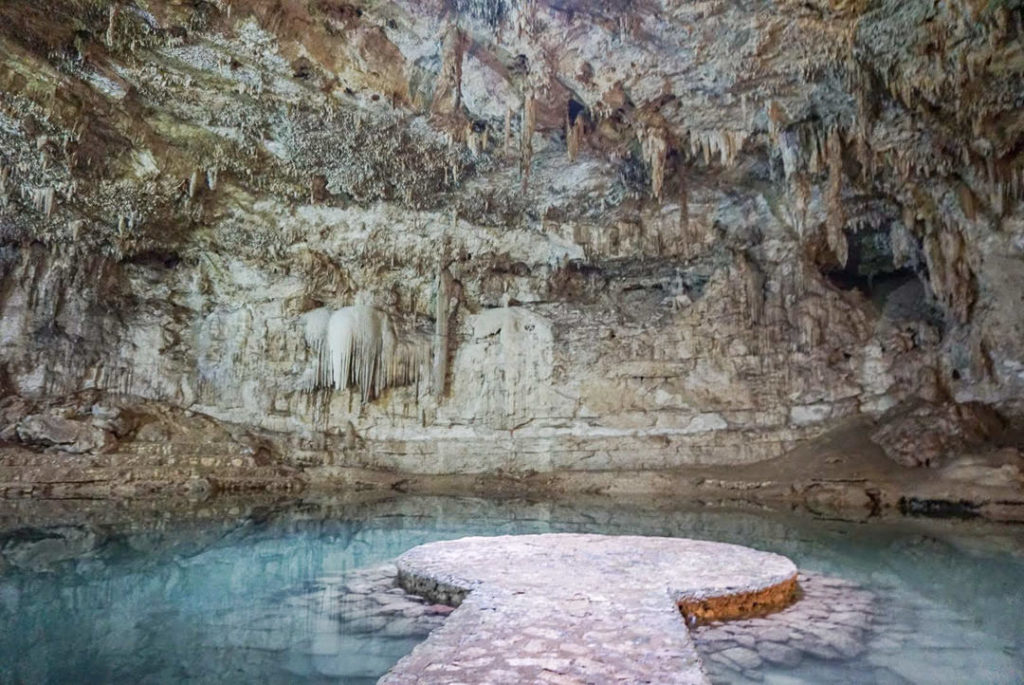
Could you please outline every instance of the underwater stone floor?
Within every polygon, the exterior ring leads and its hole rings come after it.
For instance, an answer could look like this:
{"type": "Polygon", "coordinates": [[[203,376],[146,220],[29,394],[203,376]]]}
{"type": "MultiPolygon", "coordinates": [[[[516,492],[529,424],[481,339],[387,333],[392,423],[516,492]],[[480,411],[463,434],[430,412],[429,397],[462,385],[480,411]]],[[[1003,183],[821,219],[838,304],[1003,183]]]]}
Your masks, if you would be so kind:
{"type": "MultiPolygon", "coordinates": [[[[697,625],[689,631],[705,673],[713,683],[764,682],[763,667],[796,668],[803,662],[843,661],[859,657],[869,650],[875,653],[873,660],[893,668],[917,668],[915,662],[899,658],[906,644],[913,641],[911,628],[898,620],[899,607],[881,607],[874,594],[851,581],[822,574],[800,572],[797,577],[800,590],[800,601],[767,616],[697,625]]],[[[390,563],[354,571],[342,582],[319,587],[292,602],[330,603],[341,608],[338,618],[349,630],[395,638],[423,636],[442,627],[453,608],[407,591],[399,583],[399,567],[390,563]]],[[[426,682],[445,682],[453,673],[437,667],[418,676],[409,672],[416,666],[429,667],[429,658],[414,653],[381,680],[385,682],[426,682]]],[[[535,663],[518,663],[515,668],[550,667],[540,681],[582,682],[558,671],[565,666],[538,659],[535,663]]],[[[458,666],[480,667],[476,660],[493,652],[482,653],[468,645],[460,651],[458,666]]],[[[314,650],[327,655],[338,638],[338,629],[328,626],[314,650]]],[[[552,639],[551,629],[535,625],[525,633],[526,644],[535,639],[539,645],[552,639]]],[[[949,645],[932,644],[934,649],[951,649],[961,646],[951,630],[949,645]]],[[[464,623],[458,630],[472,640],[475,636],[464,623]]],[[[682,616],[675,613],[673,631],[682,628],[682,616]]],[[[587,660],[574,653],[568,658],[584,666],[587,660]]],[[[624,640],[622,632],[606,636],[611,640],[624,640]]],[[[450,665],[441,657],[436,657],[437,665],[450,665]]],[[[979,682],[987,682],[982,669],[979,682]]],[[[942,669],[942,660],[936,661],[936,669],[942,669]]]]}
{"type": "Polygon", "coordinates": [[[411,497],[371,503],[308,502],[280,503],[248,510],[234,499],[204,503],[187,510],[124,511],[95,503],[56,504],[54,513],[10,506],[0,536],[0,622],[8,627],[0,641],[0,682],[191,682],[372,683],[444,622],[452,609],[407,592],[399,583],[395,557],[426,542],[476,535],[536,534],[552,532],[673,535],[723,540],[781,553],[798,563],[801,600],[767,617],[698,626],[689,632],[712,683],[797,685],[826,682],[904,685],[947,682],[1018,683],[1024,671],[1020,656],[1022,541],[1017,529],[970,522],[913,521],[862,523],[812,519],[767,511],[669,510],[640,504],[571,506],[560,504],[411,497]]]}
{"type": "MultiPolygon", "coordinates": [[[[396,564],[364,570],[362,578],[348,583],[339,602],[361,616],[390,616],[397,626],[417,622],[432,635],[384,677],[381,683],[538,682],[564,683],[623,682],[708,683],[708,673],[760,682],[762,665],[796,666],[806,657],[828,660],[854,658],[864,653],[872,625],[878,618],[872,594],[845,580],[819,575],[799,574],[799,600],[768,615],[692,626],[691,636],[677,607],[688,599],[746,597],[764,590],[761,611],[771,610],[769,592],[798,576],[792,563],[783,557],[733,545],[678,539],[563,535],[467,539],[423,545],[401,556],[396,564]],[[438,624],[452,603],[460,606],[442,627],[438,624]]],[[[736,611],[758,610],[748,602],[736,611]]]]}

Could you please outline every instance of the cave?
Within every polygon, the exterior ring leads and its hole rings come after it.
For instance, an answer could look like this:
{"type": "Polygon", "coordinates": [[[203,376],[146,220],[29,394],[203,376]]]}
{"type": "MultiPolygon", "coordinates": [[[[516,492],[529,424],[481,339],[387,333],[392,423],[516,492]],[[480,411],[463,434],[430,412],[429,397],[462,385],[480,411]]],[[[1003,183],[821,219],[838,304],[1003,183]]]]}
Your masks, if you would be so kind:
{"type": "Polygon", "coordinates": [[[1024,314],[1024,4],[1019,0],[657,0],[206,0],[0,0],[0,623],[0,682],[513,682],[1024,683],[1024,314]]]}

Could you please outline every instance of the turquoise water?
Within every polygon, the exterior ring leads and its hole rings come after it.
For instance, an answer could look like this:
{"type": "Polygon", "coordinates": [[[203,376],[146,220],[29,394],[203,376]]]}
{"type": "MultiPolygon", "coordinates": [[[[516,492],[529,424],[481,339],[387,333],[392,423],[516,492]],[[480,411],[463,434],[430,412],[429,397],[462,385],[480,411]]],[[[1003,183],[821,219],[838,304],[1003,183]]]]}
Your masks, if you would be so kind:
{"type": "Polygon", "coordinates": [[[289,502],[255,507],[229,502],[208,502],[190,509],[131,511],[91,504],[86,512],[70,507],[38,517],[0,513],[0,683],[194,682],[199,683],[370,683],[424,637],[344,614],[336,591],[355,570],[381,563],[420,543],[469,535],[551,532],[585,532],[681,536],[733,542],[788,555],[804,570],[849,578],[874,591],[896,643],[879,636],[866,654],[848,663],[806,659],[796,670],[763,670],[764,683],[856,682],[869,683],[1024,683],[1024,528],[921,520],[865,523],[815,519],[805,515],[595,501],[577,505],[410,497],[376,502],[289,502]]]}

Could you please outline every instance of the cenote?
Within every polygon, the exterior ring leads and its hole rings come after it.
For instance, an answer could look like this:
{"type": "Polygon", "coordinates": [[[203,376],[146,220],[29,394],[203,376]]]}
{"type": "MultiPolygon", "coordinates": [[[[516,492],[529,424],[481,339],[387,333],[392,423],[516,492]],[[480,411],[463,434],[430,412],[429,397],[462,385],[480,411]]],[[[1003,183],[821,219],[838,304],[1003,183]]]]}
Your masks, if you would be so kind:
{"type": "Polygon", "coordinates": [[[751,675],[768,683],[1018,683],[1024,678],[1024,529],[976,522],[897,518],[868,524],[758,508],[733,509],[592,500],[569,503],[406,496],[391,499],[287,501],[254,504],[219,498],[193,505],[152,504],[148,507],[93,503],[85,507],[40,503],[3,510],[5,531],[0,539],[0,683],[58,683],[79,682],[372,683],[424,638],[404,617],[353,606],[348,590],[360,591],[358,574],[422,543],[468,536],[563,532],[680,536],[737,543],[787,555],[804,571],[846,579],[871,592],[874,617],[861,654],[848,660],[804,656],[797,665],[782,667],[766,663],[745,676],[708,661],[712,682],[745,683],[751,675]],[[21,525],[27,515],[43,524],[21,525]]]}
{"type": "Polygon", "coordinates": [[[378,683],[382,685],[851,684],[1024,684],[1024,0],[0,0],[0,685],[143,683],[378,683]]]}

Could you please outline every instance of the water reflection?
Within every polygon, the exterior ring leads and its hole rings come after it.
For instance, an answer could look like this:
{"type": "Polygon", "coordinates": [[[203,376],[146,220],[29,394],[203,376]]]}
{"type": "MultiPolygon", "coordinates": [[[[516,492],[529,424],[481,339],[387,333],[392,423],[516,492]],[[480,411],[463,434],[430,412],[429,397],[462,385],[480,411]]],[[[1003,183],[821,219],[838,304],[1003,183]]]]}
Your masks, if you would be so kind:
{"type": "Polygon", "coordinates": [[[242,503],[225,499],[194,506],[151,504],[125,510],[109,505],[0,504],[0,590],[0,682],[62,683],[67,682],[372,682],[422,638],[413,622],[403,624],[347,602],[346,591],[355,570],[379,564],[422,542],[468,535],[555,532],[592,532],[687,536],[744,544],[788,555],[804,569],[845,577],[871,588],[882,598],[889,624],[866,655],[852,663],[806,662],[796,670],[763,673],[768,682],[1024,682],[1024,593],[1024,529],[960,522],[903,521],[866,524],[819,520],[771,511],[734,511],[600,500],[572,504],[410,497],[390,500],[242,503]]]}

